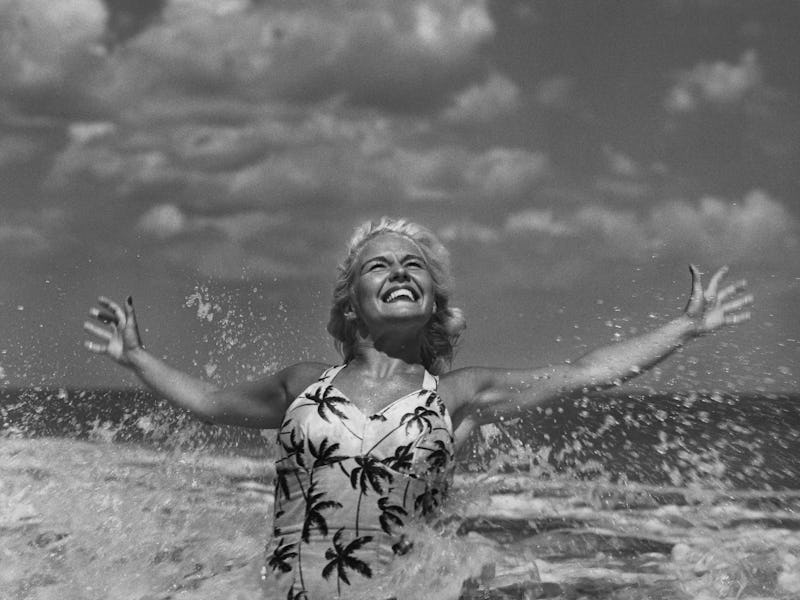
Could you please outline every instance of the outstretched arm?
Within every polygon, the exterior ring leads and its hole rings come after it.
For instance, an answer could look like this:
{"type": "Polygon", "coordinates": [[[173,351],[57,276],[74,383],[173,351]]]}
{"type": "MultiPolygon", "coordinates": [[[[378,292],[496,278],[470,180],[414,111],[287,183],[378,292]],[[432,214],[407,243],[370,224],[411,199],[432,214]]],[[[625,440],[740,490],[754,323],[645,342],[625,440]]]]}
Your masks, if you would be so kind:
{"type": "Polygon", "coordinates": [[[262,380],[228,389],[224,389],[174,368],[144,349],[139,332],[132,300],[129,296],[123,308],[106,297],[99,297],[99,306],[89,310],[94,321],[84,322],[84,329],[96,338],[86,341],[85,346],[89,351],[106,356],[130,370],[151,389],[174,405],[188,410],[202,419],[217,423],[259,428],[274,428],[279,427],[289,400],[319,375],[321,365],[307,364],[294,365],[262,380]]]}
{"type": "Polygon", "coordinates": [[[724,267],[712,276],[707,288],[703,288],[700,271],[691,265],[692,289],[684,314],[650,332],[594,350],[567,364],[538,369],[508,370],[485,368],[470,368],[454,371],[445,383],[453,389],[447,395],[455,400],[451,407],[457,426],[464,419],[466,428],[493,421],[503,416],[511,416],[555,397],[601,389],[617,385],[648,370],[693,338],[712,332],[724,326],[736,324],[751,318],[747,308],[753,301],[752,295],[742,295],[746,283],[742,281],[720,287],[728,268],[724,267]]]}

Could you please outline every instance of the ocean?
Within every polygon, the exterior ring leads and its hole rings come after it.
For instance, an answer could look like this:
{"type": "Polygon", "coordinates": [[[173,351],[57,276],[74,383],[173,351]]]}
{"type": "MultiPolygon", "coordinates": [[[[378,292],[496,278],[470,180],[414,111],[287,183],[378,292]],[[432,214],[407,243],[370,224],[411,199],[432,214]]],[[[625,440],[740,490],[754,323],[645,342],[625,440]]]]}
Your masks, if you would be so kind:
{"type": "MultiPolygon", "coordinates": [[[[519,419],[481,429],[464,450],[446,512],[438,522],[414,530],[415,548],[383,582],[376,582],[375,598],[582,598],[618,600],[748,598],[798,600],[800,592],[800,396],[789,394],[741,394],[692,391],[658,394],[633,391],[555,401],[519,419]]],[[[273,433],[207,425],[139,390],[3,389],[0,398],[0,599],[136,599],[272,598],[259,576],[271,520],[273,433]]]]}

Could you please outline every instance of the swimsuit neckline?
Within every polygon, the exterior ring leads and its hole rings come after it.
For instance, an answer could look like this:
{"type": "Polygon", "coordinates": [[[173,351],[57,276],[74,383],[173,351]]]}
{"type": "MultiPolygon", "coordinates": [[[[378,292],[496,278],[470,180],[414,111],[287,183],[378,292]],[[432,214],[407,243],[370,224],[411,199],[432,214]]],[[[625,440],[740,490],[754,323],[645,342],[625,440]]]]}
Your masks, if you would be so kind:
{"type": "Polygon", "coordinates": [[[422,386],[395,399],[385,406],[374,412],[369,414],[363,410],[356,404],[334,384],[334,379],[339,372],[345,368],[346,364],[342,364],[327,369],[320,378],[319,381],[327,385],[365,418],[370,419],[371,417],[380,416],[385,412],[397,404],[413,396],[428,392],[438,395],[436,388],[436,384],[438,384],[438,379],[432,375],[425,368],[422,386]],[[426,383],[431,384],[435,384],[433,388],[426,387],[426,383]]]}

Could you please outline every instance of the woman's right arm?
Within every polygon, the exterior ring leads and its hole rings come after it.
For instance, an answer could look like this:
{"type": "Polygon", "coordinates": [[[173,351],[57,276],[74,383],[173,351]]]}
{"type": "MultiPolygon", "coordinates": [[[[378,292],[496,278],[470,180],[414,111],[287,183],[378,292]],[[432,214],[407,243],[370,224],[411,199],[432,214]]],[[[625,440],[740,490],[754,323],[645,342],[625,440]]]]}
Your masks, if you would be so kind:
{"type": "Polygon", "coordinates": [[[201,419],[216,423],[256,428],[279,428],[290,402],[308,385],[319,377],[324,365],[313,363],[296,364],[260,380],[229,388],[222,388],[178,370],[148,352],[142,345],[132,301],[130,296],[123,307],[102,296],[98,301],[100,306],[90,309],[90,316],[99,323],[87,321],[83,328],[97,339],[84,342],[86,348],[92,352],[107,356],[119,364],[129,369],[147,386],[174,405],[192,412],[201,419]]]}

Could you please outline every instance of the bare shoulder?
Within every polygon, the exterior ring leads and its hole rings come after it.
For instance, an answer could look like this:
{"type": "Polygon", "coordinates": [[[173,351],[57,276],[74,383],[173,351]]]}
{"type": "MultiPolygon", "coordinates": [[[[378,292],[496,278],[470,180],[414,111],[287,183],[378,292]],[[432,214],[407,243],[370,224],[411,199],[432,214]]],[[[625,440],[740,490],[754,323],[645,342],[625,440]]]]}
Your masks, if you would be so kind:
{"type": "Polygon", "coordinates": [[[310,385],[319,379],[323,372],[330,366],[324,363],[314,362],[301,362],[289,366],[283,369],[276,374],[287,393],[288,396],[293,398],[299,395],[310,385]]]}
{"type": "Polygon", "coordinates": [[[477,367],[464,367],[447,372],[440,377],[438,390],[441,397],[451,412],[455,412],[471,402],[474,397],[480,392],[485,380],[484,369],[477,367]]]}

